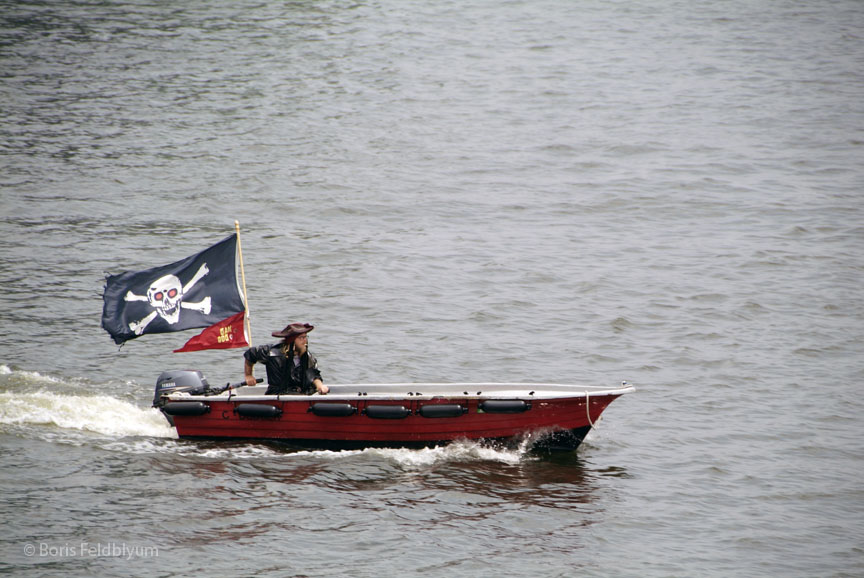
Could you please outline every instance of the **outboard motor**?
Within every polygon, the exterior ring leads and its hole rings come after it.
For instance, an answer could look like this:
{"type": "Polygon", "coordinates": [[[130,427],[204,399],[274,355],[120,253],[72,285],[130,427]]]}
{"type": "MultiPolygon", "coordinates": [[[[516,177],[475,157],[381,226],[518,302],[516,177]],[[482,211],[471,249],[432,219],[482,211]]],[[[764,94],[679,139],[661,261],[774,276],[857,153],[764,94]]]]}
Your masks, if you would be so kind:
{"type": "Polygon", "coordinates": [[[157,379],[153,403],[153,407],[159,407],[163,406],[165,402],[162,398],[166,395],[177,392],[186,392],[192,395],[197,395],[202,394],[210,390],[210,386],[202,372],[198,370],[170,370],[162,372],[157,379]]]}

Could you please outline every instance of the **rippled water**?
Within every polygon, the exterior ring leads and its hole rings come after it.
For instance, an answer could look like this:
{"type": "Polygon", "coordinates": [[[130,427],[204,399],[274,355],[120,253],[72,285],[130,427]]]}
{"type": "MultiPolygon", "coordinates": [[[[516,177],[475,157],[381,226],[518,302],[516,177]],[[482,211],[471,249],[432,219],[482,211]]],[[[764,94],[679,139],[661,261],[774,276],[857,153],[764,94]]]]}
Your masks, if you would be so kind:
{"type": "Polygon", "coordinates": [[[864,372],[864,200],[864,6],[859,2],[613,2],[548,0],[499,2],[0,2],[0,361],[1,571],[21,575],[377,576],[394,573],[431,576],[851,576],[864,574],[861,419],[864,372]],[[240,220],[255,343],[292,320],[314,323],[311,344],[328,381],[534,381],[636,384],[637,392],[614,402],[577,454],[547,458],[468,445],[418,451],[300,452],[278,445],[180,441],[150,404],[155,377],[165,368],[200,367],[216,385],[241,378],[240,350],[171,355],[191,334],[146,336],[118,350],[99,326],[103,274],[162,265],[192,254],[229,235],[240,220]]]}

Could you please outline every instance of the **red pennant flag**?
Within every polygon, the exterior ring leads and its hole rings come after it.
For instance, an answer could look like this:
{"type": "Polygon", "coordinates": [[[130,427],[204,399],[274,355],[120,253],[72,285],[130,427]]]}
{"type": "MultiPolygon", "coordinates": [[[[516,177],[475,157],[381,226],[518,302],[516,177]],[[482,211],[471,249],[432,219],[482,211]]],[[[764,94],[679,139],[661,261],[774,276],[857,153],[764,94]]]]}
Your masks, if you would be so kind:
{"type": "Polygon", "coordinates": [[[223,349],[243,347],[248,347],[249,345],[244,329],[245,312],[241,312],[203,330],[200,334],[192,338],[181,348],[173,352],[186,352],[210,349],[223,349]]]}

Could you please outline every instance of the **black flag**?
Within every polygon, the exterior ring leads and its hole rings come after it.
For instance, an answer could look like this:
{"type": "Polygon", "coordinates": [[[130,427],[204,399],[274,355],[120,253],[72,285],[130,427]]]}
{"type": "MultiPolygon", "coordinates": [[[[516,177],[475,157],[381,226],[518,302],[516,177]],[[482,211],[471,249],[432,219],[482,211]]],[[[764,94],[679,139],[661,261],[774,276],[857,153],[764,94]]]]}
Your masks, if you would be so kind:
{"type": "Polygon", "coordinates": [[[127,272],[108,277],[103,296],[104,303],[102,319],[102,326],[119,345],[144,334],[172,332],[211,326],[246,309],[237,283],[236,266],[237,235],[233,234],[215,245],[195,255],[171,264],[138,272],[127,272]]]}

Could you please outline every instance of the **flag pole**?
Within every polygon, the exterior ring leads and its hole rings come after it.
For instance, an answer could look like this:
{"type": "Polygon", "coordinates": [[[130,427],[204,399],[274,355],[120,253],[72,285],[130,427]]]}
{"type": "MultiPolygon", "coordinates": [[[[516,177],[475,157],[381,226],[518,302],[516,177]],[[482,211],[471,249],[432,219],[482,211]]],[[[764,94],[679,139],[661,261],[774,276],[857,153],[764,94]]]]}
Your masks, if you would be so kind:
{"type": "Polygon", "coordinates": [[[243,262],[241,241],[240,240],[240,228],[239,221],[235,219],[235,231],[237,235],[237,244],[240,263],[241,275],[243,287],[243,293],[245,309],[245,320],[246,330],[248,337],[249,344],[252,345],[251,323],[249,317],[249,309],[246,284],[245,272],[243,262]]]}

